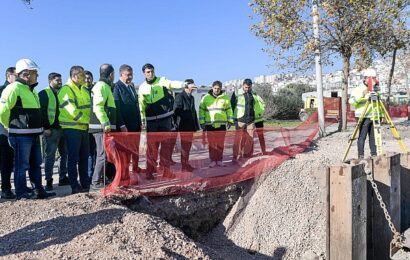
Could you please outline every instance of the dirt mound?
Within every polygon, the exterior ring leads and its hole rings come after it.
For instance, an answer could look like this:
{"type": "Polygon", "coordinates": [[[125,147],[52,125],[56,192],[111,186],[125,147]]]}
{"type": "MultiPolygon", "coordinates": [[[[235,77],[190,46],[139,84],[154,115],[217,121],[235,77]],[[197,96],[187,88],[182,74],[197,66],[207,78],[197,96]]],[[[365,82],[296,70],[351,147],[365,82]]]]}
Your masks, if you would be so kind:
{"type": "Polygon", "coordinates": [[[187,237],[180,231],[161,219],[145,214],[133,212],[125,207],[102,198],[98,195],[81,194],[43,201],[32,201],[5,202],[0,205],[0,258],[69,259],[105,259],[109,258],[126,259],[165,259],[198,258],[209,259],[208,254],[197,244],[187,237]]]}

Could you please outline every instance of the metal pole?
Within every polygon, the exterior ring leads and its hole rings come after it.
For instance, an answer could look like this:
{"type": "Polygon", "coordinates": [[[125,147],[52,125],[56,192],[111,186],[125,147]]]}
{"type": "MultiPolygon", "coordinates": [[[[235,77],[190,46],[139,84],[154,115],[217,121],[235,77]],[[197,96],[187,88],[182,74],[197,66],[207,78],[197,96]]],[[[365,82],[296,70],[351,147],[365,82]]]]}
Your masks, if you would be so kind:
{"type": "Polygon", "coordinates": [[[318,111],[319,134],[320,138],[326,136],[325,127],[324,112],[323,95],[322,78],[321,55],[320,48],[319,25],[319,17],[318,4],[318,0],[313,0],[312,9],[313,23],[313,27],[315,46],[315,63],[316,77],[317,89],[318,111]]]}

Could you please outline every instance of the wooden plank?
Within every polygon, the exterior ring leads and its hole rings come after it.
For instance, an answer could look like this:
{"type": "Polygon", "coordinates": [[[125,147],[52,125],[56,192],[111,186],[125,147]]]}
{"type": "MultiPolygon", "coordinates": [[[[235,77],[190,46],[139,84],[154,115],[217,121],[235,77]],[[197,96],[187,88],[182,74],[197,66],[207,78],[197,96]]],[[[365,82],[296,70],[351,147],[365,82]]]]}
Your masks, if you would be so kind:
{"type": "Polygon", "coordinates": [[[401,232],[403,232],[410,228],[410,153],[403,153],[405,154],[401,154],[400,158],[401,170],[400,178],[401,186],[400,185],[401,193],[401,232]]]}
{"type": "MultiPolygon", "coordinates": [[[[380,193],[393,222],[395,226],[399,229],[401,216],[400,209],[401,202],[400,191],[400,176],[401,172],[400,159],[400,154],[388,154],[383,156],[379,156],[373,159],[373,177],[378,187],[380,193]]],[[[384,213],[375,195],[373,195],[373,199],[372,207],[373,205],[372,232],[373,236],[372,240],[373,248],[373,259],[389,259],[389,244],[392,238],[392,234],[387,221],[386,221],[384,213]]]]}
{"type": "Polygon", "coordinates": [[[325,167],[324,171],[326,183],[326,229],[326,259],[330,259],[330,169],[329,167],[325,167]]]}
{"type": "Polygon", "coordinates": [[[330,185],[330,194],[329,237],[329,259],[335,260],[344,259],[342,260],[351,259],[366,259],[366,220],[367,204],[366,199],[367,195],[366,184],[366,177],[362,165],[352,165],[344,164],[330,167],[329,181],[330,185]]]}

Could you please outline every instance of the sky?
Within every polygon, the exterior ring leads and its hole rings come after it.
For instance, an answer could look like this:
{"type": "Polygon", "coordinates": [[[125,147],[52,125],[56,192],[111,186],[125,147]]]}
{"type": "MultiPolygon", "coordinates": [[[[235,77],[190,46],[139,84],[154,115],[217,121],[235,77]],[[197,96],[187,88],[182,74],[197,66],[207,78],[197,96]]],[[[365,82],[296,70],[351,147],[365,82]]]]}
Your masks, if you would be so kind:
{"type": "MultiPolygon", "coordinates": [[[[62,73],[64,83],[68,77],[70,66],[80,65],[94,74],[94,80],[98,80],[99,65],[110,62],[117,70],[123,63],[131,65],[134,69],[134,83],[139,84],[144,80],[141,70],[143,64],[150,63],[154,65],[157,76],[164,76],[172,80],[182,80],[192,77],[198,85],[209,85],[216,80],[224,81],[234,79],[252,78],[256,76],[277,73],[274,68],[266,66],[275,63],[264,51],[265,43],[250,31],[252,11],[246,0],[152,0],[148,1],[122,0],[33,0],[31,10],[19,0],[0,0],[2,27],[2,36],[0,40],[0,73],[10,66],[15,66],[17,59],[30,58],[40,66],[39,90],[47,86],[47,75],[51,72],[62,73]]],[[[116,80],[120,77],[117,71],[116,80]]]]}

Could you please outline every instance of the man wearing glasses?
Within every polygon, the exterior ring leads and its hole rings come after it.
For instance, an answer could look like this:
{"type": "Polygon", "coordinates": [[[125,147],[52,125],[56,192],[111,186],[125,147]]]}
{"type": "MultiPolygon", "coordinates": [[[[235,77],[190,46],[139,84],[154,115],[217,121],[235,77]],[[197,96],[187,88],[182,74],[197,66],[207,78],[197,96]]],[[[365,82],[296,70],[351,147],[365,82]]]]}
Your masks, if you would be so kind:
{"type": "Polygon", "coordinates": [[[40,200],[57,194],[55,193],[47,193],[44,189],[41,182],[41,168],[40,166],[42,162],[40,141],[39,137],[43,132],[40,105],[38,96],[34,89],[38,84],[37,80],[38,76],[37,72],[39,68],[35,62],[29,59],[22,59],[16,62],[16,70],[17,78],[15,82],[7,86],[2,94],[0,102],[0,123],[9,130],[9,142],[14,151],[14,177],[16,196],[17,199],[28,199],[34,196],[31,191],[27,186],[26,177],[26,171],[28,171],[31,183],[34,187],[36,196],[40,200]]]}

